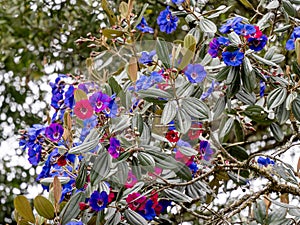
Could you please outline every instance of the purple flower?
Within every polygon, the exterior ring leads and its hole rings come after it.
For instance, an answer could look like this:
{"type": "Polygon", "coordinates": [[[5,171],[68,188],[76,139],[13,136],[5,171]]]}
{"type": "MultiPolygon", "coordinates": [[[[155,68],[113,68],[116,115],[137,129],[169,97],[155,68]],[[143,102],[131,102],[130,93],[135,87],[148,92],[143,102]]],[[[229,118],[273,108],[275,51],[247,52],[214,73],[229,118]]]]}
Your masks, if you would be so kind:
{"type": "Polygon", "coordinates": [[[106,206],[108,202],[108,196],[106,192],[104,191],[103,190],[100,194],[99,192],[95,190],[92,194],[89,200],[89,204],[92,209],[97,212],[103,210],[106,206]]]}
{"type": "Polygon", "coordinates": [[[145,205],[145,208],[142,210],[141,210],[137,212],[147,220],[153,220],[156,215],[155,211],[152,207],[154,203],[153,202],[152,200],[148,200],[145,205]]]}
{"type": "Polygon", "coordinates": [[[202,141],[204,140],[200,141],[199,151],[200,153],[201,159],[203,159],[207,161],[209,161],[214,152],[210,147],[210,143],[207,141],[202,141]]]}
{"type": "Polygon", "coordinates": [[[248,42],[249,48],[255,51],[259,51],[262,50],[267,43],[268,39],[266,35],[262,35],[261,37],[257,38],[250,37],[248,38],[248,42]]]}
{"type": "Polygon", "coordinates": [[[209,43],[209,47],[208,52],[211,56],[212,58],[216,58],[218,55],[219,47],[221,46],[217,39],[218,38],[213,38],[211,42],[209,43]]]}
{"type": "Polygon", "coordinates": [[[232,28],[234,28],[234,26],[238,23],[242,21],[242,18],[238,17],[235,17],[229,20],[227,20],[226,24],[222,25],[220,29],[218,30],[222,33],[229,33],[232,28]]]}
{"type": "Polygon", "coordinates": [[[150,52],[143,51],[145,52],[142,52],[142,54],[139,60],[140,63],[145,64],[149,64],[153,62],[153,57],[156,53],[156,51],[154,50],[150,52]]]}
{"type": "Polygon", "coordinates": [[[226,51],[222,53],[222,56],[224,61],[227,66],[237,66],[241,64],[243,60],[244,56],[244,53],[243,53],[238,50],[237,50],[233,52],[226,51]]]}
{"type": "Polygon", "coordinates": [[[51,141],[55,142],[59,141],[63,134],[64,130],[64,129],[61,124],[57,123],[53,123],[45,129],[45,133],[46,137],[50,139],[51,141]]]}
{"type": "Polygon", "coordinates": [[[205,71],[203,66],[199,64],[189,64],[186,68],[184,72],[184,73],[188,79],[191,83],[198,83],[203,81],[206,76],[206,71],[205,71]]]}
{"type": "Polygon", "coordinates": [[[257,160],[257,162],[259,165],[267,167],[269,165],[274,165],[275,163],[274,161],[267,157],[266,158],[262,157],[259,157],[257,160]]]}
{"type": "Polygon", "coordinates": [[[168,34],[169,34],[176,30],[177,27],[178,17],[174,16],[173,17],[170,10],[168,5],[167,8],[165,10],[161,11],[157,19],[157,24],[159,25],[160,29],[160,31],[165,32],[168,34]]]}
{"type": "Polygon", "coordinates": [[[235,24],[234,28],[234,32],[238,34],[239,35],[245,36],[250,35],[256,32],[256,30],[254,26],[253,25],[247,24],[238,23],[236,24],[235,24]]]}
{"type": "Polygon", "coordinates": [[[175,4],[181,4],[186,0],[173,0],[171,1],[175,4]]]}
{"type": "Polygon", "coordinates": [[[287,50],[291,50],[295,49],[295,42],[297,38],[300,38],[300,26],[299,26],[295,28],[294,29],[294,30],[291,35],[290,39],[288,40],[286,44],[286,48],[287,50]]]}
{"type": "Polygon", "coordinates": [[[108,149],[108,151],[113,158],[118,158],[120,153],[119,154],[120,145],[120,141],[113,137],[111,137],[110,140],[110,145],[108,149]]]}
{"type": "Polygon", "coordinates": [[[149,27],[144,17],[143,17],[141,21],[137,26],[136,28],[142,32],[145,33],[154,33],[153,28],[149,27]]]}
{"type": "Polygon", "coordinates": [[[94,111],[98,113],[102,111],[107,108],[109,103],[111,99],[109,96],[101,92],[96,92],[98,93],[94,93],[89,99],[89,100],[91,104],[94,109],[94,111]]]}

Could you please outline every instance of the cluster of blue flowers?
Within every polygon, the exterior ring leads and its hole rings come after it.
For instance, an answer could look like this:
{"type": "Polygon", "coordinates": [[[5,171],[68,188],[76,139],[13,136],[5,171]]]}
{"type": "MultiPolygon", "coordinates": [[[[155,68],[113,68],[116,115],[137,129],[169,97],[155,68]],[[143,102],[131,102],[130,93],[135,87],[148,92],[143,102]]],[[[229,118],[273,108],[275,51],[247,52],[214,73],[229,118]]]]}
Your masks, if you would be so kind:
{"type": "Polygon", "coordinates": [[[229,39],[223,36],[215,38],[210,42],[209,47],[208,53],[214,58],[219,57],[223,59],[224,63],[228,66],[239,66],[243,62],[244,56],[245,51],[247,46],[252,50],[257,51],[261,51],[267,43],[268,39],[266,35],[261,32],[258,26],[256,26],[249,24],[242,24],[242,18],[238,17],[234,18],[230,19],[224,24],[223,24],[219,30],[222,33],[227,34],[231,32],[234,32],[242,37],[243,43],[237,46],[231,43],[229,39]]]}
{"type": "Polygon", "coordinates": [[[296,27],[295,27],[289,39],[286,44],[286,48],[287,50],[291,50],[295,49],[295,42],[297,38],[300,38],[300,26],[296,27]]]}

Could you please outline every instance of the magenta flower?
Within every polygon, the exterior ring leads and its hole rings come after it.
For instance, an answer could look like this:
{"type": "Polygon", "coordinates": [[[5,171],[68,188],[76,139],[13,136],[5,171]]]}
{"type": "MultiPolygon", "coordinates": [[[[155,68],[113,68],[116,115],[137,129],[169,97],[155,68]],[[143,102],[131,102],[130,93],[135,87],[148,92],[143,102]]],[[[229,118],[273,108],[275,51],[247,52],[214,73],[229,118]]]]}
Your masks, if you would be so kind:
{"type": "Polygon", "coordinates": [[[145,208],[145,204],[147,200],[148,199],[144,196],[141,196],[141,194],[136,192],[135,193],[129,194],[127,198],[126,197],[126,201],[127,203],[129,208],[135,211],[138,210],[143,210],[145,208]]]}
{"type": "Polygon", "coordinates": [[[98,93],[94,93],[89,99],[89,100],[95,111],[96,112],[98,113],[102,111],[108,107],[109,103],[111,100],[111,98],[107,95],[101,92],[96,92],[98,93]]]}
{"type": "Polygon", "coordinates": [[[128,174],[127,180],[125,184],[126,189],[127,188],[131,188],[137,183],[137,179],[136,176],[131,172],[133,171],[129,171],[128,174]]]}
{"type": "Polygon", "coordinates": [[[57,123],[53,123],[45,129],[45,133],[46,137],[50,139],[51,141],[55,142],[59,141],[63,134],[64,130],[64,129],[61,124],[57,123]]]}
{"type": "Polygon", "coordinates": [[[77,117],[83,120],[91,118],[93,114],[93,109],[89,101],[90,100],[85,99],[77,102],[76,103],[74,108],[74,112],[77,117]]]}

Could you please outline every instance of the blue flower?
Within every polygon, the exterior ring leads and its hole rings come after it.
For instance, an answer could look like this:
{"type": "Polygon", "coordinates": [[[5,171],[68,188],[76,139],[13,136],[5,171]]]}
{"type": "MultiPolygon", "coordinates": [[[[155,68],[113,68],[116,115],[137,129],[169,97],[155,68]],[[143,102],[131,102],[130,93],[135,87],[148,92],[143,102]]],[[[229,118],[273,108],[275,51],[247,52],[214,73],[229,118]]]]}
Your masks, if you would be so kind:
{"type": "Polygon", "coordinates": [[[224,61],[227,66],[237,66],[241,64],[243,60],[244,56],[244,53],[243,53],[238,50],[237,50],[233,52],[226,51],[222,53],[222,56],[224,61]]]}
{"type": "Polygon", "coordinates": [[[98,124],[98,120],[97,116],[93,115],[92,117],[83,121],[83,126],[85,127],[83,127],[81,132],[80,139],[82,141],[84,141],[85,137],[89,134],[90,130],[93,128],[98,124]]]}
{"type": "Polygon", "coordinates": [[[136,28],[142,32],[145,33],[154,33],[154,32],[153,28],[149,27],[144,17],[143,17],[141,21],[137,26],[136,28]]]}
{"type": "Polygon", "coordinates": [[[83,222],[79,221],[71,221],[66,224],[67,225],[84,225],[83,222]]]}
{"type": "Polygon", "coordinates": [[[262,50],[267,43],[268,39],[266,35],[262,35],[261,37],[257,38],[250,37],[248,38],[248,42],[249,48],[255,51],[259,51],[262,50]]]}
{"type": "Polygon", "coordinates": [[[157,19],[157,24],[159,25],[160,29],[160,31],[165,32],[168,34],[169,34],[176,30],[177,27],[178,17],[174,16],[173,17],[170,10],[168,5],[167,8],[165,10],[161,11],[157,19]]]}
{"type": "Polygon", "coordinates": [[[154,71],[149,75],[151,76],[142,75],[136,82],[135,86],[130,87],[128,90],[133,90],[137,92],[137,91],[142,90],[146,90],[153,86],[153,85],[162,81],[163,79],[161,73],[154,71]]]}
{"type": "Polygon", "coordinates": [[[171,1],[175,4],[181,4],[186,0],[173,0],[171,1]]]}
{"type": "Polygon", "coordinates": [[[269,165],[274,165],[275,163],[274,161],[267,157],[266,158],[262,157],[259,157],[257,160],[257,162],[259,165],[267,167],[269,165]]]}
{"type": "Polygon", "coordinates": [[[192,162],[192,163],[188,165],[188,166],[193,174],[195,174],[198,170],[198,165],[194,162],[192,162]]]}
{"type": "Polygon", "coordinates": [[[188,79],[191,83],[198,83],[202,81],[203,81],[206,76],[206,71],[205,71],[203,66],[199,64],[189,64],[186,68],[184,72],[184,73],[188,79]]]}
{"type": "Polygon", "coordinates": [[[46,137],[50,139],[51,141],[55,142],[59,141],[63,134],[64,130],[64,129],[61,124],[57,123],[53,123],[45,129],[45,133],[46,137]]]}
{"type": "Polygon", "coordinates": [[[250,35],[256,32],[256,30],[254,26],[249,24],[247,24],[237,23],[236,25],[235,23],[234,29],[235,33],[237,33],[239,35],[245,36],[250,35]]]}
{"type": "Polygon", "coordinates": [[[106,206],[108,202],[108,196],[106,192],[104,191],[103,190],[100,194],[99,192],[95,190],[91,195],[90,199],[89,200],[89,204],[92,209],[97,212],[103,210],[106,206]]]}
{"type": "Polygon", "coordinates": [[[229,20],[227,20],[226,24],[222,25],[220,29],[218,30],[222,33],[229,33],[232,28],[234,28],[234,26],[238,23],[242,21],[242,18],[238,17],[235,17],[229,20]]]}
{"type": "Polygon", "coordinates": [[[142,54],[139,60],[140,63],[145,64],[149,64],[153,62],[153,57],[156,53],[156,51],[154,50],[150,52],[143,51],[145,52],[142,52],[142,54]]]}
{"type": "Polygon", "coordinates": [[[107,108],[111,99],[108,95],[103,93],[101,91],[94,93],[90,98],[89,96],[89,101],[92,106],[94,109],[94,111],[98,113],[107,108]]]}
{"type": "Polygon", "coordinates": [[[300,26],[299,26],[295,28],[294,29],[293,33],[292,33],[290,38],[287,42],[286,44],[286,48],[287,50],[291,50],[295,49],[295,42],[297,38],[300,38],[300,26]]]}
{"type": "Polygon", "coordinates": [[[141,210],[137,212],[147,220],[152,220],[154,219],[156,215],[155,211],[152,207],[154,203],[153,202],[152,200],[148,200],[145,205],[145,208],[142,210],[141,210]]]}
{"type": "Polygon", "coordinates": [[[222,37],[214,38],[212,40],[209,44],[209,48],[208,53],[213,57],[211,58],[216,58],[218,56],[219,52],[222,48],[221,49],[221,45],[228,46],[230,43],[229,39],[225,37],[221,36],[222,37]]]}

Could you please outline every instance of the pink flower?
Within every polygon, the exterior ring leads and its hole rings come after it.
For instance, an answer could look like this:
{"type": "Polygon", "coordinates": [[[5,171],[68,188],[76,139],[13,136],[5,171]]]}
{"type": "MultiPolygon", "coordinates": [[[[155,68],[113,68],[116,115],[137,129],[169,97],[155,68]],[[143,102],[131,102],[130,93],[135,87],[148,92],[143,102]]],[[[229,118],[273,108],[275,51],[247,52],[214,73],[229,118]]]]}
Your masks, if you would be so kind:
{"type": "Polygon", "coordinates": [[[137,179],[136,176],[131,172],[133,171],[129,171],[128,173],[128,177],[126,182],[125,185],[126,188],[131,188],[137,183],[137,179]]]}
{"type": "Polygon", "coordinates": [[[77,117],[83,120],[91,118],[94,112],[92,107],[89,101],[90,100],[85,99],[77,102],[76,103],[74,108],[74,112],[77,117]]]}
{"type": "Polygon", "coordinates": [[[126,197],[126,201],[127,203],[129,208],[135,211],[136,210],[143,210],[145,208],[145,204],[147,200],[148,199],[144,196],[141,196],[141,194],[136,192],[135,193],[129,194],[127,198],[126,197]]]}

